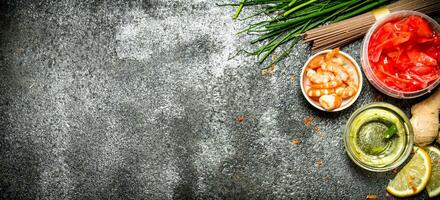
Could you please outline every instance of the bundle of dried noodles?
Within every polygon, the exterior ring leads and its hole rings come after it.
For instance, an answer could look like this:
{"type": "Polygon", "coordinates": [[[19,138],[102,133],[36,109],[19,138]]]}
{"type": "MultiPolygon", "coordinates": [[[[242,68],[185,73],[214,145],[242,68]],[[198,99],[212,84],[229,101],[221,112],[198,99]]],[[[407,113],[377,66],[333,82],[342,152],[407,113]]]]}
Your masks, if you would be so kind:
{"type": "MultiPolygon", "coordinates": [[[[312,42],[312,51],[317,52],[322,50],[331,49],[343,46],[353,41],[362,37],[374,23],[376,20],[377,14],[373,11],[358,16],[329,25],[320,27],[307,31],[304,36],[305,41],[312,42]]],[[[379,9],[391,12],[406,10],[413,10],[428,14],[440,11],[440,2],[437,0],[401,0],[390,4],[385,7],[379,9]]]]}

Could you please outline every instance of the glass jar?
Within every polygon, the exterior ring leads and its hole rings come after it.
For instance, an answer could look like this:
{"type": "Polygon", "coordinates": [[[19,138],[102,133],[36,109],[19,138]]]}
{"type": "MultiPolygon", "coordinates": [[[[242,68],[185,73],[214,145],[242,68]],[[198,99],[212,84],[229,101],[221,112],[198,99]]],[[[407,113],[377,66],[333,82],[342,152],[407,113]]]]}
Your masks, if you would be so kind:
{"type": "Polygon", "coordinates": [[[362,107],[355,111],[349,119],[346,125],[343,136],[345,148],[348,155],[357,165],[367,170],[378,172],[389,171],[401,165],[409,156],[413,146],[413,129],[407,116],[399,108],[387,103],[373,103],[362,107]],[[395,133],[390,138],[386,138],[384,133],[394,124],[395,133]]]}

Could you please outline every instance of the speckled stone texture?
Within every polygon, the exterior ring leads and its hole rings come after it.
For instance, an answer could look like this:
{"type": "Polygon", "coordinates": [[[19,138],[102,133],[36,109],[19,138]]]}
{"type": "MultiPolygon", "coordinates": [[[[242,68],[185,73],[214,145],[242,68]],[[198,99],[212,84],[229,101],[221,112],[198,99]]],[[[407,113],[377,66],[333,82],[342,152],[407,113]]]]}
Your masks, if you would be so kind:
{"type": "MultiPolygon", "coordinates": [[[[326,113],[318,111],[308,104],[301,93],[298,76],[302,65],[311,54],[308,44],[300,42],[287,60],[279,65],[272,76],[262,77],[255,58],[242,55],[228,60],[238,49],[251,48],[246,42],[253,36],[235,35],[246,23],[232,21],[233,8],[215,6],[216,1],[193,0],[99,1],[47,1],[43,0],[27,1],[9,0],[0,4],[0,199],[323,199],[364,199],[370,193],[386,199],[385,186],[394,173],[374,173],[365,171],[353,164],[344,151],[342,131],[348,117],[354,110],[368,103],[379,100],[393,103],[408,112],[411,104],[420,100],[402,101],[383,96],[366,82],[359,100],[351,108],[339,113],[326,113]],[[310,116],[314,118],[309,126],[304,124],[304,119],[310,116]],[[294,139],[299,139],[301,144],[292,144],[294,139]]],[[[359,61],[360,41],[342,49],[359,61]]],[[[422,199],[428,197],[424,193],[417,198],[422,199]]]]}

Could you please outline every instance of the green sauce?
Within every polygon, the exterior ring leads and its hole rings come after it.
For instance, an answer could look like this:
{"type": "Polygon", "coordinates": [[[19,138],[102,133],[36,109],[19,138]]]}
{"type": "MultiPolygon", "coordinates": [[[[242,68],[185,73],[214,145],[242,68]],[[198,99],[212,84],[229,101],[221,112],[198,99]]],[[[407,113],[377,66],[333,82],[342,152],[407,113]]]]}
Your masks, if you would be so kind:
{"type": "Polygon", "coordinates": [[[365,110],[357,115],[352,122],[349,128],[349,145],[355,157],[360,161],[368,165],[378,167],[385,166],[396,161],[405,149],[406,140],[405,133],[405,124],[392,112],[385,109],[374,108],[372,109],[365,110]],[[386,138],[384,134],[391,126],[395,126],[397,132],[391,138],[386,138]]]}
{"type": "Polygon", "coordinates": [[[390,141],[384,137],[383,133],[388,129],[387,125],[383,123],[379,122],[369,122],[371,123],[364,124],[359,130],[357,135],[356,142],[362,151],[368,154],[372,155],[376,155],[376,156],[383,152],[388,148],[390,147],[390,141]]]}

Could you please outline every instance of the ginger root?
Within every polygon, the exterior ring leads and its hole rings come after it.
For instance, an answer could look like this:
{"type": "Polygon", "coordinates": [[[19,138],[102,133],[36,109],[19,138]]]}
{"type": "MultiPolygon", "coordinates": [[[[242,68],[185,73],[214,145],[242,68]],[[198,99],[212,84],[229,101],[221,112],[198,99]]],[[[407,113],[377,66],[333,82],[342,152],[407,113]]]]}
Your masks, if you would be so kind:
{"type": "Polygon", "coordinates": [[[414,139],[415,143],[419,146],[426,146],[430,144],[435,140],[440,143],[439,132],[439,120],[440,98],[440,87],[438,87],[436,91],[428,98],[423,101],[416,104],[411,108],[412,117],[410,120],[414,130],[414,139]]]}

